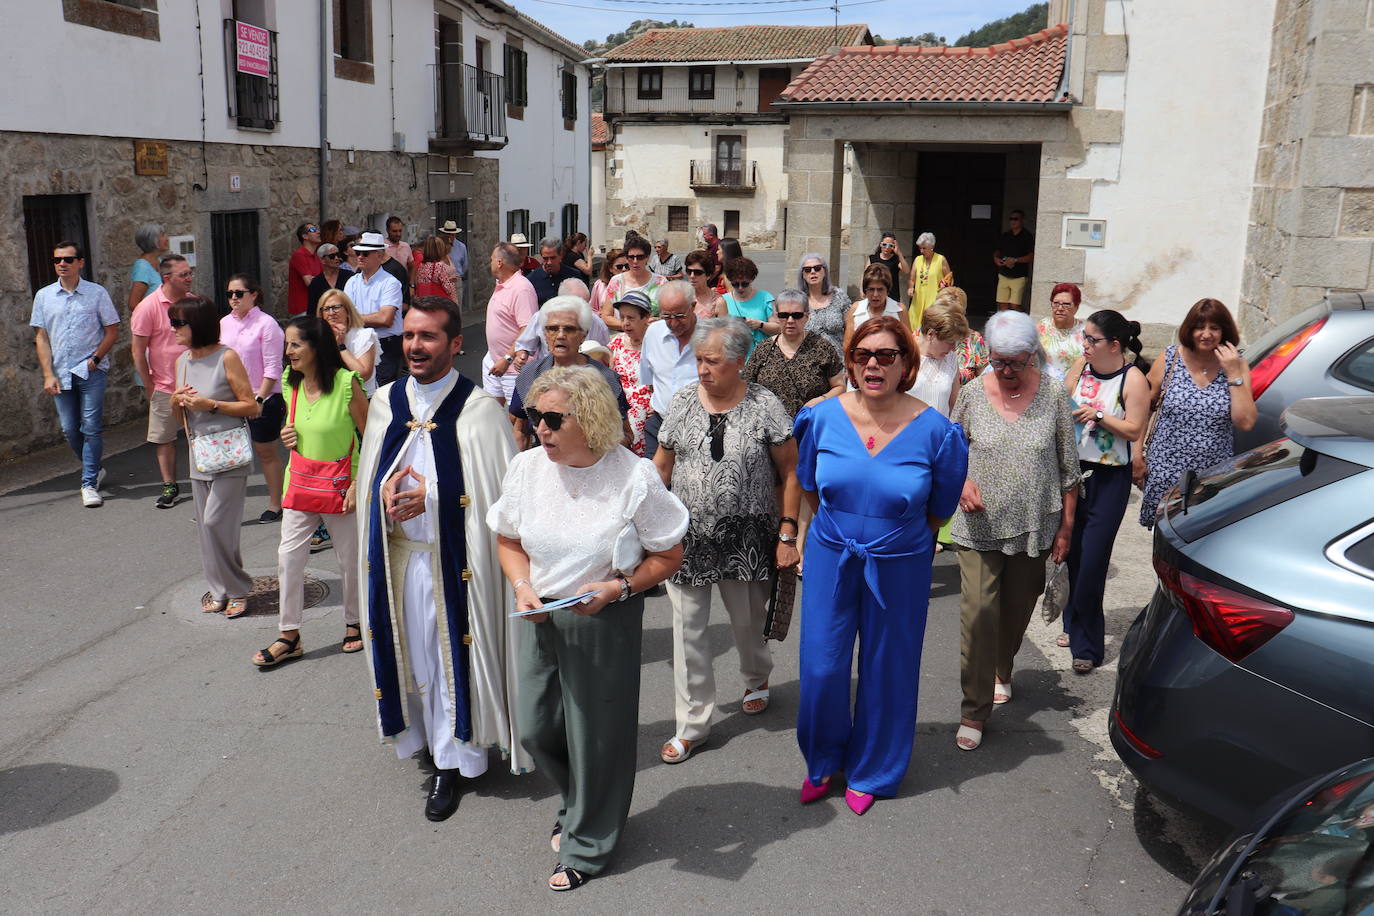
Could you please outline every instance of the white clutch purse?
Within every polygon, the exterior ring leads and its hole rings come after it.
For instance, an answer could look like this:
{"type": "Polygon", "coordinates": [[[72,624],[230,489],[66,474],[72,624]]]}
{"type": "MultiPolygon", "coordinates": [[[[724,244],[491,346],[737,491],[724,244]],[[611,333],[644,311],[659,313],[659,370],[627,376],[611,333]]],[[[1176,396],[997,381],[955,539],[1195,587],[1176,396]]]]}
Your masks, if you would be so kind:
{"type": "Polygon", "coordinates": [[[615,572],[628,576],[632,574],[644,557],[645,552],[638,535],[637,529],[633,521],[629,521],[619,533],[616,538],[613,548],[612,564],[615,572]]]}

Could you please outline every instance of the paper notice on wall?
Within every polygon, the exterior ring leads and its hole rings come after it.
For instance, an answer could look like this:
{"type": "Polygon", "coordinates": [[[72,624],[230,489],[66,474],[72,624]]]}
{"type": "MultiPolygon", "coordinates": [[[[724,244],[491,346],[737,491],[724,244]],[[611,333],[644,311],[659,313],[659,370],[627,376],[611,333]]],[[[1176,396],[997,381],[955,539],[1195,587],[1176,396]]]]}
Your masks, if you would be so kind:
{"type": "Polygon", "coordinates": [[[972,204],[970,210],[970,219],[979,220],[987,220],[992,218],[992,206],[989,204],[972,204]]]}

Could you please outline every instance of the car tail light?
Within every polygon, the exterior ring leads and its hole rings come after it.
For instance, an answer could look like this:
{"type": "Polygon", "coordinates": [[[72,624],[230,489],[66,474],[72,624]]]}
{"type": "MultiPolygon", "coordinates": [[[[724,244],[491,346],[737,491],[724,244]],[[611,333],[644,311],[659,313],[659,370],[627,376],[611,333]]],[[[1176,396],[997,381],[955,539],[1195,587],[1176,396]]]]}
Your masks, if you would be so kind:
{"type": "Polygon", "coordinates": [[[1314,323],[1307,326],[1276,346],[1251,369],[1251,386],[1254,399],[1258,399],[1270,385],[1300,353],[1311,339],[1326,323],[1328,318],[1324,317],[1314,323]]]}
{"type": "Polygon", "coordinates": [[[1183,572],[1156,555],[1154,565],[1162,585],[1174,598],[1191,621],[1195,636],[1215,651],[1236,664],[1266,643],[1295,619],[1292,611],[1183,572]]]}
{"type": "Polygon", "coordinates": [[[1133,732],[1126,724],[1119,710],[1114,710],[1113,714],[1117,725],[1121,733],[1126,739],[1130,745],[1143,755],[1151,759],[1160,759],[1164,754],[1147,743],[1133,732]]]}

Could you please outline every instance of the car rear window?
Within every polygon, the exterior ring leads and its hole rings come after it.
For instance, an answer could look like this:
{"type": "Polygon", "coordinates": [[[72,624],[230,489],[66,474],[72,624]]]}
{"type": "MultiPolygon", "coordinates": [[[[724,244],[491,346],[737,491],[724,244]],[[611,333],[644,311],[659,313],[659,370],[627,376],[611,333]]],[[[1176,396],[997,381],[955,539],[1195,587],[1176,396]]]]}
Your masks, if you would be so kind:
{"type": "Polygon", "coordinates": [[[1340,359],[1332,369],[1334,376],[1350,384],[1369,390],[1374,391],[1374,338],[1365,341],[1340,359]]]}
{"type": "Polygon", "coordinates": [[[1165,497],[1165,515],[1175,532],[1186,542],[1191,542],[1288,500],[1368,469],[1305,447],[1289,439],[1282,439],[1240,455],[1190,479],[1186,501],[1177,488],[1165,497]]]}

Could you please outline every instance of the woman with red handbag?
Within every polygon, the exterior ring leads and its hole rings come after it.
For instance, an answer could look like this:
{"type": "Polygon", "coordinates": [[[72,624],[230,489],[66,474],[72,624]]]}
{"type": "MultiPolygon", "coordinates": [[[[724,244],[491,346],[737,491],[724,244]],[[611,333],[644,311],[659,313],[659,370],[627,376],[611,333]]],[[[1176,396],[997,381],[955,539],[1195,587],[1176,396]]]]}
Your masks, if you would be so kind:
{"type": "Polygon", "coordinates": [[[304,566],[309,555],[310,537],[325,518],[342,515],[348,518],[330,524],[342,578],[345,633],[341,651],[356,652],[363,648],[359,616],[356,526],[352,516],[355,505],[354,474],[357,462],[357,447],[366,422],[368,403],[356,372],[343,367],[334,333],[322,318],[302,315],[289,322],[285,332],[285,357],[289,367],[282,377],[283,394],[288,404],[288,422],[282,431],[282,442],[290,449],[279,552],[280,637],[253,657],[254,665],[265,668],[302,655],[300,629],[304,600],[304,566]]]}

